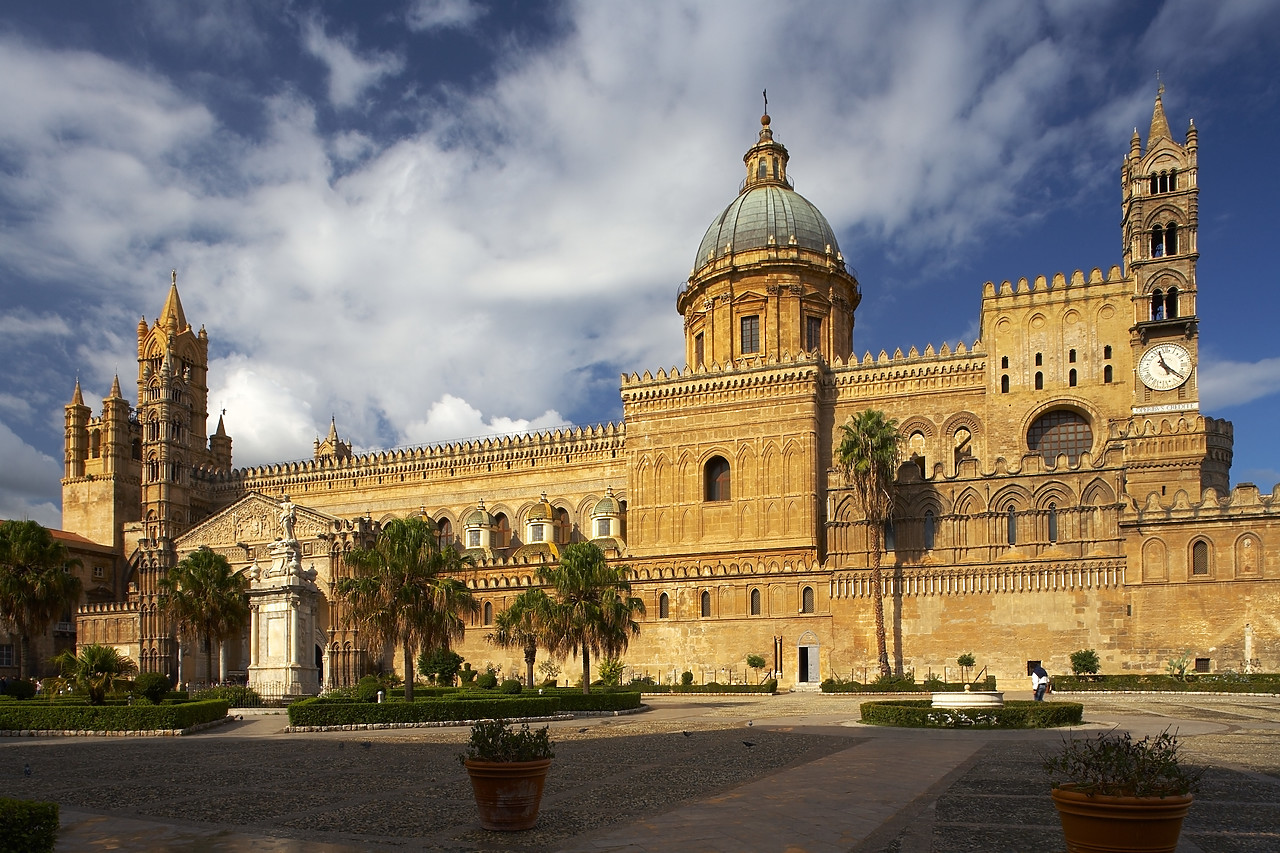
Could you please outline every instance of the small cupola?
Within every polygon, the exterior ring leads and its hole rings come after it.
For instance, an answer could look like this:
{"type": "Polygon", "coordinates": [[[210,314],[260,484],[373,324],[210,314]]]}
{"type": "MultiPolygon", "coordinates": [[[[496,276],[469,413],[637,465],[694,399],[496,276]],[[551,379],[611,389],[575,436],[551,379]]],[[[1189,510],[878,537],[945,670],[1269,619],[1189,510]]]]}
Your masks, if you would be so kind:
{"type": "Polygon", "coordinates": [[[743,185],[743,189],[756,186],[773,185],[792,187],[791,183],[787,176],[787,167],[789,156],[786,147],[774,140],[770,125],[771,119],[767,113],[761,116],[761,126],[757,143],[747,151],[743,158],[747,171],[747,175],[743,185]]]}

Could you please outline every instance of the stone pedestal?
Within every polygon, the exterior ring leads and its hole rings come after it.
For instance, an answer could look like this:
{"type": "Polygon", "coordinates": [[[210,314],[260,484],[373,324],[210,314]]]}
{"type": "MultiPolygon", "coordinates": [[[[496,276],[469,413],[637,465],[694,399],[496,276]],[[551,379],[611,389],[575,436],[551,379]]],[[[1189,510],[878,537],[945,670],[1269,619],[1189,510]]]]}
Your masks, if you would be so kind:
{"type": "Polygon", "coordinates": [[[302,569],[300,547],[295,539],[278,540],[268,546],[273,561],[265,571],[255,564],[250,571],[251,584],[249,594],[251,608],[249,686],[266,694],[315,695],[320,691],[319,670],[314,661],[317,608],[320,592],[314,581],[315,569],[302,569]]]}

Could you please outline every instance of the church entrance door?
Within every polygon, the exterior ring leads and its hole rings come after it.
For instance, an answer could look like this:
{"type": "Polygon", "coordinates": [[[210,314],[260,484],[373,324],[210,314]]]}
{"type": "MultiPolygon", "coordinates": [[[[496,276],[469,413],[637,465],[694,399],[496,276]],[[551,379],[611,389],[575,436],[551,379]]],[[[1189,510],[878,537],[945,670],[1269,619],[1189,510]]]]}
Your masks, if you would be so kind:
{"type": "Polygon", "coordinates": [[[819,668],[819,646],[816,636],[811,632],[805,632],[798,642],[798,654],[797,681],[804,683],[816,683],[820,681],[819,668]]]}

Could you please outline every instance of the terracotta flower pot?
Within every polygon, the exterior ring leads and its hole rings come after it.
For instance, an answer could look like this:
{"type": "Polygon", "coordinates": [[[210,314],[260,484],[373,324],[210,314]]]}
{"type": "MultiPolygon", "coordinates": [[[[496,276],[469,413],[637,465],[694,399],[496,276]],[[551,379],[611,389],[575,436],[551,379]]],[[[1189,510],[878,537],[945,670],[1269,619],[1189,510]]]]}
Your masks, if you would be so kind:
{"type": "Polygon", "coordinates": [[[468,760],[464,762],[472,784],[481,824],[484,829],[500,831],[518,831],[532,828],[537,820],[546,776],[551,764],[551,758],[524,762],[495,762],[468,760]]]}
{"type": "Polygon", "coordinates": [[[1074,790],[1074,784],[1052,789],[1051,794],[1059,813],[1069,853],[1175,853],[1183,821],[1193,801],[1191,794],[1162,797],[1127,797],[1083,794],[1074,790]]]}

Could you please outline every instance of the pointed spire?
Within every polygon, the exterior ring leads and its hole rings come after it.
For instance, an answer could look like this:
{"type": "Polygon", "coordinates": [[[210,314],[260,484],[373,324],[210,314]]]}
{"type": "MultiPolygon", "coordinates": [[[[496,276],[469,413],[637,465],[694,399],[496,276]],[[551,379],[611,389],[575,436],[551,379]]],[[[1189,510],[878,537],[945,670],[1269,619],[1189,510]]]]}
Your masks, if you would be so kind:
{"type": "Polygon", "coordinates": [[[187,328],[187,323],[180,299],[176,282],[177,276],[176,269],[171,272],[171,288],[167,297],[158,322],[174,328],[179,332],[187,328]]]}
{"type": "Polygon", "coordinates": [[[80,383],[77,375],[71,405],[80,406],[84,405],[83,397],[80,383]]]}
{"type": "Polygon", "coordinates": [[[1163,109],[1162,98],[1165,88],[1161,82],[1155,101],[1153,116],[1148,137],[1148,148],[1150,148],[1157,139],[1163,138],[1167,139],[1171,138],[1169,126],[1163,109]]]}
{"type": "Polygon", "coordinates": [[[114,377],[112,386],[106,399],[111,400],[120,399],[122,398],[122,394],[119,382],[118,372],[114,377]]]}
{"type": "Polygon", "coordinates": [[[336,416],[331,415],[331,426],[326,441],[332,443],[335,447],[338,440],[338,434],[336,428],[336,416]]]}
{"type": "Polygon", "coordinates": [[[227,435],[224,424],[224,419],[225,409],[224,412],[220,414],[218,423],[215,432],[215,436],[224,437],[227,435]]]}

